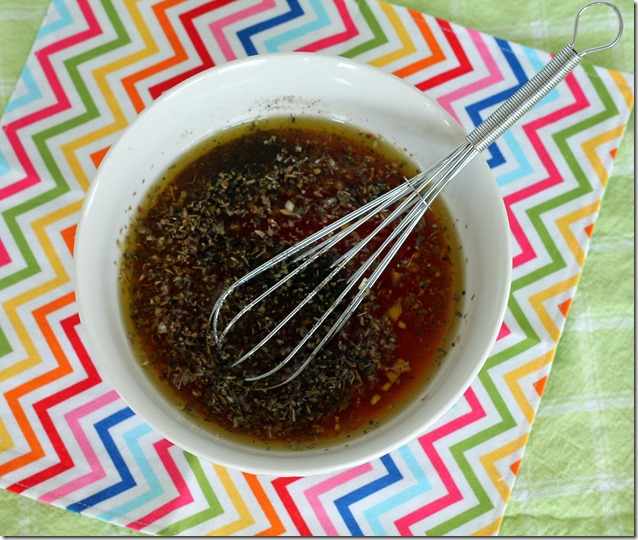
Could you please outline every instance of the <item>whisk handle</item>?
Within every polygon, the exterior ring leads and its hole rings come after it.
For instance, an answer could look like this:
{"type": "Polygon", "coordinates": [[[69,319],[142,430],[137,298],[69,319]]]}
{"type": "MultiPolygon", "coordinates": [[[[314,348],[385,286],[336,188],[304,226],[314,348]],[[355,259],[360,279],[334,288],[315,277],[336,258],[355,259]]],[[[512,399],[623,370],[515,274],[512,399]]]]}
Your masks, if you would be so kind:
{"type": "Polygon", "coordinates": [[[539,72],[509,98],[467,135],[467,139],[480,153],[499,138],[572,71],[581,62],[581,56],[568,44],[539,72]]]}
{"type": "Polygon", "coordinates": [[[539,72],[516,92],[471,132],[465,138],[480,152],[486,149],[532,108],[535,104],[547,94],[575,68],[586,54],[609,48],[616,44],[622,35],[623,27],[623,21],[619,9],[609,2],[596,1],[583,6],[576,16],[572,41],[568,44],[539,72]],[[615,13],[618,20],[618,32],[614,39],[606,44],[578,52],[575,48],[579,19],[583,11],[595,5],[603,5],[612,9],[615,13]]]}

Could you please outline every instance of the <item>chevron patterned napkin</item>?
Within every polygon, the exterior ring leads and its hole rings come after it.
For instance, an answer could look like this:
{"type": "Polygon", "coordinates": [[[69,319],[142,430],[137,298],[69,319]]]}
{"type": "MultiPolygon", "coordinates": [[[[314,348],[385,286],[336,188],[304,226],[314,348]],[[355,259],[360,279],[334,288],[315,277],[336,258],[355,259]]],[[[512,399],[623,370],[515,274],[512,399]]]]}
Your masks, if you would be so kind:
{"type": "Polygon", "coordinates": [[[484,369],[462,398],[430,431],[378,460],[331,475],[301,478],[254,476],[201,461],[162,438],[133,413],[93,366],[77,313],[71,281],[73,241],[80,206],[100,160],[128,123],[157,96],[200,70],[248,55],[287,50],[318,51],[350,57],[402,77],[433,97],[468,130],[550,60],[548,54],[384,2],[268,0],[250,2],[165,0],[141,3],[53,0],[1,123],[0,144],[0,296],[2,301],[0,375],[0,485],[9,491],[146,533],[170,535],[327,535],[492,534],[498,531],[576,288],[613,160],[633,105],[633,80],[628,75],[583,64],[486,153],[509,212],[513,249],[513,282],[509,306],[498,340],[484,369]]]}

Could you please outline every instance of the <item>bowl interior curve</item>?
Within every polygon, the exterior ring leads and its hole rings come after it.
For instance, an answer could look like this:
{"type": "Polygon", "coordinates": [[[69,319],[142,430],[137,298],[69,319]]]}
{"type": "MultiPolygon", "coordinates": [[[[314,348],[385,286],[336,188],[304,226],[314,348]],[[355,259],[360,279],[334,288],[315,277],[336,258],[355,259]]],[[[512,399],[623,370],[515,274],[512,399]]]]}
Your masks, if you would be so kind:
{"type": "Polygon", "coordinates": [[[204,459],[251,472],[281,475],[307,475],[357,465],[394,449],[424,431],[458,400],[480,370],[496,339],[509,294],[511,265],[509,228],[504,207],[494,179],[482,156],[476,157],[442,194],[456,224],[465,262],[466,316],[458,328],[460,339],[423,395],[418,397],[393,420],[357,443],[324,451],[282,452],[249,448],[224,440],[177,410],[160,393],[135,360],[120,313],[118,288],[120,246],[135,210],[148,189],[176,157],[209,136],[227,127],[265,116],[300,115],[327,117],[354,125],[382,137],[400,149],[422,168],[427,168],[460,143],[466,134],[453,118],[428,97],[404,81],[374,68],[340,58],[313,54],[293,53],[251,57],[202,72],[159,98],[130,125],[104,158],[85,200],[76,237],[76,290],[82,323],[92,355],[99,368],[133,410],[169,440],[204,459]]]}

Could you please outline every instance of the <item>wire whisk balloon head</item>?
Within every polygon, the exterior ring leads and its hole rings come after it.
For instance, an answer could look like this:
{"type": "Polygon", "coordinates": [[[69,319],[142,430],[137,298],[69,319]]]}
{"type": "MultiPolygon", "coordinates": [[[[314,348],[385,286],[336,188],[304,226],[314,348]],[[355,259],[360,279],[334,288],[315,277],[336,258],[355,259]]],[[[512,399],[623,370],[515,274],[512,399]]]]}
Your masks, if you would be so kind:
{"type": "MultiPolygon", "coordinates": [[[[424,216],[443,187],[477,152],[467,143],[432,168],[409,179],[402,178],[399,184],[281,252],[230,284],[219,297],[211,311],[209,345],[228,361],[230,370],[244,366],[243,377],[248,384],[270,379],[264,387],[273,388],[292,382],[314,361],[320,361],[329,343],[348,324],[355,325],[344,334],[358,336],[365,330],[365,340],[383,341],[384,334],[390,335],[394,321],[378,295],[393,289],[393,274],[383,275],[390,262],[398,267],[411,266],[416,279],[427,275],[429,252],[448,261],[447,253],[440,253],[441,238],[446,234],[437,228],[437,222],[424,220],[424,216]],[[373,288],[377,283],[386,280],[387,287],[373,288]],[[348,322],[356,312],[355,322],[348,322]],[[237,344],[251,344],[238,349],[237,344]]],[[[449,284],[430,283],[429,295],[448,294],[449,284]]],[[[367,352],[377,354],[373,346],[367,352]]]]}

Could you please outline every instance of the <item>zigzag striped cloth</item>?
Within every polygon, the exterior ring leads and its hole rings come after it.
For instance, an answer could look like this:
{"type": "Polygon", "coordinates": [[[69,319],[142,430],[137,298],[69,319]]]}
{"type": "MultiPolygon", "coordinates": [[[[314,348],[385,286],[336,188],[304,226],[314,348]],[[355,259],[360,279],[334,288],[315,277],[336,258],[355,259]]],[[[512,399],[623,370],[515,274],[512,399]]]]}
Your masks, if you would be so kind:
{"type": "Polygon", "coordinates": [[[608,176],[633,104],[633,81],[628,75],[582,64],[485,154],[500,186],[510,220],[513,251],[513,283],[508,309],[498,340],[483,370],[462,398],[428,432],[378,460],[333,475],[283,478],[251,475],[204,462],[166,441],[134,414],[95,369],[85,343],[72,286],[73,241],[79,209],[101,159],[126,126],[158,95],[199,71],[244,56],[277,51],[316,51],[349,57],[402,77],[433,97],[468,130],[537,72],[550,55],[409,10],[378,1],[332,0],[182,1],[53,0],[17,87],[0,124],[0,392],[0,485],[10,491],[146,533],[169,535],[329,535],[492,534],[498,531],[582,268],[608,176]]]}

